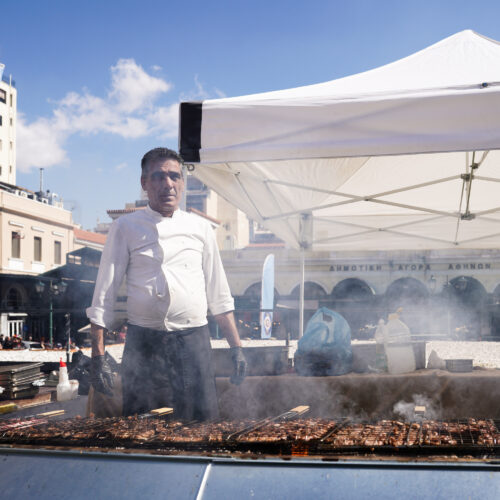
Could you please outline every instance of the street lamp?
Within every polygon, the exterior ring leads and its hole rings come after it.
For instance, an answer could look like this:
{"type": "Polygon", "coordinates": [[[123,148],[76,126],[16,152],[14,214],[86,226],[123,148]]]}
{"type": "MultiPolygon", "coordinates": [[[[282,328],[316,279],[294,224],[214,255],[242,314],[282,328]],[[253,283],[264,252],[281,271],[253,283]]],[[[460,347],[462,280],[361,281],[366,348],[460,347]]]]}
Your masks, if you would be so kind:
{"type": "Polygon", "coordinates": [[[35,285],[35,289],[37,293],[41,296],[47,287],[49,298],[49,343],[51,348],[53,348],[53,297],[64,294],[67,288],[67,283],[62,280],[59,281],[49,280],[49,288],[42,280],[38,280],[35,285]]]}

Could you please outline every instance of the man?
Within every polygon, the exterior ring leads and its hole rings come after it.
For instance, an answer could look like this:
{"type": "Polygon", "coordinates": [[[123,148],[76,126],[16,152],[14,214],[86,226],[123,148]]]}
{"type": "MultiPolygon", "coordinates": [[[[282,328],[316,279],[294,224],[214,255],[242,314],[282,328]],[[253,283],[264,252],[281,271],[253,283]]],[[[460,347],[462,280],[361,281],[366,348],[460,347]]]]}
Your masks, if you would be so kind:
{"type": "Polygon", "coordinates": [[[230,345],[234,370],[232,379],[233,383],[241,383],[245,375],[246,365],[233,314],[234,304],[220,258],[212,228],[201,218],[178,209],[184,187],[181,156],[168,148],[157,148],[146,153],[141,162],[141,186],[148,195],[149,203],[145,209],[121,217],[114,222],[110,230],[102,256],[92,304],[86,311],[91,323],[92,353],[92,386],[99,392],[110,394],[113,383],[111,371],[104,358],[104,334],[106,329],[112,329],[114,320],[113,307],[122,279],[126,278],[128,328],[122,363],[123,415],[145,412],[156,407],[172,406],[178,418],[203,420],[218,417],[218,410],[207,320],[207,305],[230,345]]]}

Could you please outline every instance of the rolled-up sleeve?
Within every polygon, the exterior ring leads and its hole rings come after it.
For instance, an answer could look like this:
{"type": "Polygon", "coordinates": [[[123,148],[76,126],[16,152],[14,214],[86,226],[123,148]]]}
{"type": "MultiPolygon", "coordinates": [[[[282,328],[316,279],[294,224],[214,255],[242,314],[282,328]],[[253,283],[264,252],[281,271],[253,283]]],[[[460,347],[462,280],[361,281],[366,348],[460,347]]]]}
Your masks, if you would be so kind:
{"type": "Polygon", "coordinates": [[[206,292],[208,308],[213,315],[217,315],[234,310],[234,301],[230,291],[225,272],[222,263],[214,234],[211,227],[207,224],[205,243],[203,253],[203,270],[205,278],[206,288],[206,292]]]}
{"type": "Polygon", "coordinates": [[[109,329],[113,329],[115,316],[114,309],[117,296],[125,275],[129,260],[129,252],[126,240],[124,236],[118,219],[112,225],[108,234],[105,246],[102,254],[91,306],[86,309],[87,316],[92,323],[109,329]]]}

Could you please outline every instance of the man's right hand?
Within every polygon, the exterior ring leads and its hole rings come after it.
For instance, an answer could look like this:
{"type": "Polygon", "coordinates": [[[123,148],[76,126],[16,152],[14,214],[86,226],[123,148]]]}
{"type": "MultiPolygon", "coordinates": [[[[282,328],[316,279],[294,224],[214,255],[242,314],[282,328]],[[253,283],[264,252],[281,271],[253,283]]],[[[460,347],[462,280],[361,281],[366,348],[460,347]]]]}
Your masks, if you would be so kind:
{"type": "Polygon", "coordinates": [[[113,396],[114,378],[110,367],[106,360],[104,355],[98,355],[91,358],[91,383],[94,389],[95,390],[108,396],[113,396]]]}

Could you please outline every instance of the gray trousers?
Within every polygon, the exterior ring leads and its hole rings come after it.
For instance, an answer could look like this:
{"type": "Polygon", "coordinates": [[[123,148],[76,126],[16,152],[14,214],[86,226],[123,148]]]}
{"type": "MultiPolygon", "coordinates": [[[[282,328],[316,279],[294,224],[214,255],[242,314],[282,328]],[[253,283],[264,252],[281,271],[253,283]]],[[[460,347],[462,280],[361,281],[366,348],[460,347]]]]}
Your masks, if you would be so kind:
{"type": "Polygon", "coordinates": [[[174,417],[184,420],[205,420],[217,418],[219,414],[208,326],[198,327],[180,331],[170,332],[158,331],[129,324],[122,362],[123,410],[124,416],[144,413],[152,409],[164,407],[174,407],[174,417]]]}

